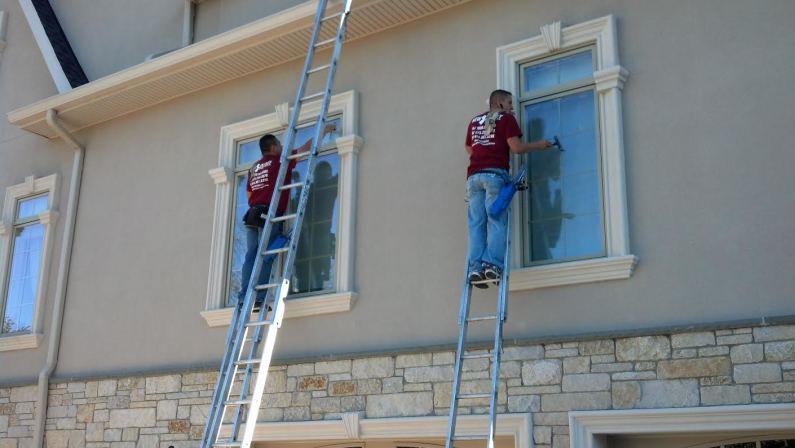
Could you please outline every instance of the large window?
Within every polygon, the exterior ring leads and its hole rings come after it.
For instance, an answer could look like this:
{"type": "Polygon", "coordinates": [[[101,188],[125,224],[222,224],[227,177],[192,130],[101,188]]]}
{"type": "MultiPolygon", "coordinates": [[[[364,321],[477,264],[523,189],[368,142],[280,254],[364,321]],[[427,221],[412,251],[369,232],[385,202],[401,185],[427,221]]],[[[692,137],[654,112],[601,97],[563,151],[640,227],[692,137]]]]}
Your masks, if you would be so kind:
{"type": "Polygon", "coordinates": [[[602,209],[598,125],[596,119],[595,85],[593,78],[593,52],[591,48],[585,48],[521,64],[520,116],[524,133],[530,141],[558,138],[565,151],[551,150],[530,153],[525,156],[528,171],[529,187],[523,197],[523,264],[530,265],[604,256],[604,243],[602,209]]]}
{"type": "MultiPolygon", "coordinates": [[[[334,291],[333,276],[335,268],[335,258],[334,247],[337,229],[339,156],[336,151],[335,139],[339,136],[339,130],[325,136],[320,148],[315,170],[315,180],[311,190],[302,228],[291,286],[291,294],[296,295],[334,291]]],[[[241,287],[241,271],[246,250],[246,236],[242,218],[248,208],[246,193],[247,172],[251,165],[261,157],[258,141],[260,136],[237,142],[234,184],[235,188],[234,206],[229,259],[229,291],[226,304],[234,303],[241,287]]],[[[299,128],[295,138],[296,147],[313,137],[314,127],[311,123],[299,128]]],[[[307,160],[300,160],[292,173],[292,181],[297,182],[306,178],[307,160]]],[[[291,189],[290,211],[296,210],[300,189],[291,189]]],[[[285,138],[285,130],[272,131],[282,142],[285,138]]],[[[341,128],[341,119],[332,117],[329,122],[341,128]]]]}
{"type": "MultiPolygon", "coordinates": [[[[327,116],[338,126],[335,133],[324,138],[319,149],[314,181],[302,226],[285,317],[289,318],[346,311],[352,307],[357,297],[354,288],[353,268],[358,154],[363,145],[363,139],[357,135],[357,94],[353,91],[332,95],[327,116]]],[[[241,219],[248,207],[245,192],[247,170],[261,155],[257,142],[262,135],[271,133],[283,140],[290,109],[286,103],[275,106],[275,112],[222,127],[218,167],[208,171],[216,186],[215,208],[206,307],[201,313],[210,327],[228,325],[231,314],[231,305],[240,290],[240,278],[245,249],[245,234],[241,219]]],[[[299,128],[293,146],[300,146],[312,136],[314,123],[320,108],[320,101],[304,104],[299,117],[299,128]]],[[[294,182],[306,178],[306,161],[299,161],[292,174],[294,182]]],[[[295,210],[299,189],[293,189],[289,207],[295,210]]]]}
{"type": "Polygon", "coordinates": [[[527,163],[531,188],[521,196],[521,205],[513,215],[513,239],[521,249],[512,251],[512,270],[509,287],[513,291],[607,280],[624,279],[631,276],[638,258],[630,253],[624,167],[621,94],[629,72],[619,64],[616,22],[612,15],[565,27],[556,22],[541,26],[541,34],[497,48],[498,87],[515,93],[524,137],[529,140],[560,138],[564,152],[553,149],[517,157],[515,162],[527,163]]]}
{"type": "Polygon", "coordinates": [[[28,177],[24,183],[7,188],[0,227],[0,315],[2,319],[0,327],[0,350],[8,350],[35,347],[38,343],[38,329],[40,325],[42,296],[45,288],[44,280],[47,274],[47,260],[50,244],[50,228],[57,214],[52,209],[53,200],[57,177],[53,175],[43,178],[28,177]]]}

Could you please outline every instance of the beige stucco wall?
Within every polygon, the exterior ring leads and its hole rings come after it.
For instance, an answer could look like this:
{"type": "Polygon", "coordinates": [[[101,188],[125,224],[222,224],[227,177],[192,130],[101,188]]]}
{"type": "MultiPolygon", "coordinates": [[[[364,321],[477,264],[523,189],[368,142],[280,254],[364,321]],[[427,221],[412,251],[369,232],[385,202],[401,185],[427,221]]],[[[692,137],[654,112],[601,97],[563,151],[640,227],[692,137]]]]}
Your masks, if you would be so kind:
{"type": "MultiPolygon", "coordinates": [[[[624,90],[624,120],[631,248],[642,259],[632,279],[512,294],[506,337],[523,338],[795,314],[791,276],[795,263],[791,237],[795,156],[791,150],[794,94],[788,87],[795,74],[790,1],[766,1],[764,9],[742,1],[718,2],[519,1],[474,2],[346,46],[334,91],[357,90],[361,101],[360,130],[367,143],[360,154],[356,250],[356,290],[361,296],[352,312],[286,321],[275,356],[282,358],[453,343],[466,236],[463,194],[466,159],[462,146],[466,121],[483,108],[485,97],[495,84],[495,47],[539,34],[538,26],[557,20],[570,25],[611,13],[618,17],[620,60],[632,72],[624,90]]],[[[217,166],[219,127],[273,111],[273,106],[292,97],[300,64],[293,63],[117,119],[80,134],[88,148],[57,377],[76,376],[213,364],[220,358],[225,331],[208,328],[198,312],[204,308],[215,188],[206,171],[217,166]]],[[[11,371],[0,369],[0,379],[34,375],[40,365],[27,358],[11,371]]],[[[68,159],[67,151],[54,151],[53,160],[68,159]]],[[[474,332],[475,338],[488,339],[488,331],[474,332]]]]}

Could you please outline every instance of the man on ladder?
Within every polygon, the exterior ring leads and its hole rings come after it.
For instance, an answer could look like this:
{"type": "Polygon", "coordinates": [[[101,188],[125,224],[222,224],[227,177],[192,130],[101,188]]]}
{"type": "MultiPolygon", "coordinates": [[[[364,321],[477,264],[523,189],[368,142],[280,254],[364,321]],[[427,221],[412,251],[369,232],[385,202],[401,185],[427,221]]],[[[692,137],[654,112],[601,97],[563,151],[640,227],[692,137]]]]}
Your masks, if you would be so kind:
{"type": "Polygon", "coordinates": [[[468,280],[478,288],[488,288],[488,283],[482,280],[499,280],[503,267],[507,221],[507,214],[504,210],[496,216],[488,212],[497,198],[503,185],[510,181],[509,172],[510,153],[519,154],[545,149],[553,146],[552,142],[545,140],[527,143],[521,141],[522,133],[513,113],[512,93],[502,90],[496,90],[491,93],[489,100],[490,110],[478,115],[471,120],[468,127],[465,147],[470,159],[470,163],[467,171],[468,229],[468,280]]]}
{"type": "Polygon", "coordinates": [[[445,448],[452,448],[455,440],[486,440],[486,448],[495,448],[496,411],[500,356],[502,344],[502,327],[506,317],[507,302],[508,264],[510,257],[510,200],[516,190],[517,179],[512,179],[509,174],[510,153],[521,154],[551,147],[554,143],[544,140],[527,143],[521,142],[522,132],[513,114],[512,94],[503,90],[495,90],[489,97],[489,110],[473,118],[468,125],[465,148],[470,158],[467,183],[468,221],[468,254],[459,314],[459,335],[454,368],[448,429],[445,448]],[[489,416],[488,427],[482,434],[456,435],[459,400],[489,399],[489,416]],[[488,358],[491,362],[490,392],[460,393],[462,366],[465,359],[488,358]],[[499,287],[495,314],[470,317],[470,303],[472,287],[484,288],[496,283],[499,287]],[[494,342],[491,352],[481,350],[467,351],[466,337],[469,323],[481,323],[495,321],[494,342]]]}

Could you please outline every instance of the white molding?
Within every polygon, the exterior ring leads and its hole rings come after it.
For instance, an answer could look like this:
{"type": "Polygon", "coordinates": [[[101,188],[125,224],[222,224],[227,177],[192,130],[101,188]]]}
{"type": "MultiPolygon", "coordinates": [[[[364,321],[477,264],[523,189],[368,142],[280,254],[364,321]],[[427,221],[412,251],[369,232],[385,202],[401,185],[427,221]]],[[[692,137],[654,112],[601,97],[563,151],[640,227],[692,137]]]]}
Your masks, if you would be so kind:
{"type": "MultiPolygon", "coordinates": [[[[428,416],[420,417],[376,418],[359,420],[359,440],[379,439],[440,438],[446,437],[448,420],[447,416],[428,416]]],[[[329,440],[350,440],[344,420],[324,420],[318,421],[284,422],[258,422],[254,435],[254,442],[329,440]]],[[[496,421],[496,435],[501,436],[509,436],[514,438],[514,448],[533,448],[531,414],[522,414],[498,414],[496,421]]],[[[467,415],[459,417],[456,428],[457,435],[474,435],[481,434],[488,423],[488,415],[467,415]]],[[[228,428],[224,427],[221,432],[228,433],[228,428]]]]}
{"type": "Polygon", "coordinates": [[[35,348],[39,346],[42,339],[42,334],[29,334],[2,336],[0,336],[0,352],[35,348]]]}
{"type": "MultiPolygon", "coordinates": [[[[12,246],[13,230],[15,219],[16,205],[19,200],[31,195],[47,193],[48,199],[48,209],[38,215],[38,220],[44,227],[44,235],[42,243],[41,263],[37,281],[36,295],[30,334],[24,336],[40,335],[43,324],[43,314],[44,300],[48,284],[50,261],[54,239],[55,229],[59,215],[55,207],[58,197],[59,175],[53,174],[45,177],[37,178],[33,176],[27,176],[24,182],[6,188],[0,221],[0,266],[0,294],[4,293],[10,267],[10,251],[12,246]]],[[[38,346],[38,340],[34,344],[28,339],[23,338],[21,343],[10,343],[11,349],[31,348],[38,346]]],[[[5,297],[0,295],[0,301],[4,301],[5,297]]]]}
{"type": "Polygon", "coordinates": [[[73,89],[57,57],[36,10],[31,1],[32,0],[19,0],[19,3],[29,25],[34,38],[38,46],[55,85],[59,93],[64,93],[73,89]]]}
{"type": "Polygon", "coordinates": [[[290,108],[288,102],[283,102],[275,106],[275,112],[280,125],[284,127],[289,126],[289,114],[290,108]]]}
{"type": "Polygon", "coordinates": [[[630,278],[637,263],[637,257],[630,255],[624,256],[610,257],[538,266],[511,270],[509,280],[509,291],[515,291],[529,290],[550,287],[630,278]]]}
{"type": "MultiPolygon", "coordinates": [[[[225,302],[230,225],[233,211],[234,172],[236,143],[269,132],[273,132],[283,129],[278,112],[274,112],[222,127],[220,135],[219,166],[208,172],[216,186],[215,206],[205,313],[215,313],[225,302]]],[[[340,137],[335,140],[340,157],[338,197],[339,207],[337,230],[335,290],[339,292],[352,291],[354,283],[355,223],[358,154],[365,142],[358,134],[358,93],[352,90],[331,96],[327,115],[341,115],[340,137]]],[[[299,122],[311,120],[319,115],[321,100],[304,103],[299,114],[299,122]]],[[[287,310],[288,318],[291,314],[289,305],[287,310]]],[[[278,107],[287,108],[286,104],[278,107]]]]}
{"type": "Polygon", "coordinates": [[[722,406],[691,408],[630,410],[612,411],[578,411],[569,413],[570,447],[575,448],[598,448],[605,435],[638,434],[702,433],[724,431],[770,431],[795,430],[795,404],[766,404],[757,405],[722,406]]]}
{"type": "MultiPolygon", "coordinates": [[[[599,122],[605,230],[606,258],[600,262],[595,260],[521,269],[511,272],[511,289],[516,290],[621,278],[626,278],[632,274],[637,258],[630,254],[625,177],[621,99],[621,90],[630,72],[619,65],[615,17],[610,15],[560,29],[558,42],[557,31],[553,24],[542,27],[542,34],[497,48],[497,87],[510,91],[518,91],[518,64],[548,55],[551,47],[559,43],[558,50],[565,51],[589,44],[594,46],[595,64],[594,80],[596,85],[599,122]],[[542,272],[553,277],[546,281],[536,274],[542,272]]],[[[513,238],[517,241],[522,239],[521,214],[515,213],[513,217],[513,238]]],[[[521,253],[515,251],[512,261],[513,266],[522,266],[521,253]]]]}
{"type": "Polygon", "coordinates": [[[561,46],[561,21],[557,21],[550,24],[544,25],[539,28],[541,32],[548,52],[553,52],[559,50],[561,46]]]}
{"type": "MultiPolygon", "coordinates": [[[[337,313],[350,311],[353,307],[358,298],[358,294],[351,292],[328,294],[286,300],[285,318],[287,319],[337,313]]],[[[206,324],[210,327],[228,326],[230,324],[233,310],[230,306],[225,308],[219,308],[200,312],[201,317],[205,319],[206,324]]]]}

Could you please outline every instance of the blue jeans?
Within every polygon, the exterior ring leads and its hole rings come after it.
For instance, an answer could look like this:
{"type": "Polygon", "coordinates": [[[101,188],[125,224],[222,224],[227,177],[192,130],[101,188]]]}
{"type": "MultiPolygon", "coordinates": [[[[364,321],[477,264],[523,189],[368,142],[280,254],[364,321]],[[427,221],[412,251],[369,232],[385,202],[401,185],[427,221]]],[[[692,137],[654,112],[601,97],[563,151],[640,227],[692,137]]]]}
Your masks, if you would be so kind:
{"type": "Polygon", "coordinates": [[[510,178],[507,171],[494,169],[486,172],[475,173],[468,178],[467,183],[468,218],[467,222],[468,230],[468,249],[469,271],[480,271],[482,263],[490,263],[502,269],[504,264],[508,209],[505,209],[499,216],[493,217],[487,214],[487,210],[497,198],[501,188],[510,178]]]}
{"type": "MultiPolygon", "coordinates": [[[[246,292],[258,251],[259,240],[261,235],[262,229],[254,226],[244,226],[246,234],[247,249],[241,274],[241,289],[237,298],[241,304],[244,301],[246,292]]],[[[265,261],[258,280],[255,284],[264,284],[268,283],[273,263],[276,257],[270,256],[268,261],[265,261]]],[[[281,232],[282,222],[272,224],[271,233],[269,239],[269,245],[281,232]]],[[[267,291],[261,291],[257,293],[256,301],[261,303],[265,299],[267,291]]]]}

